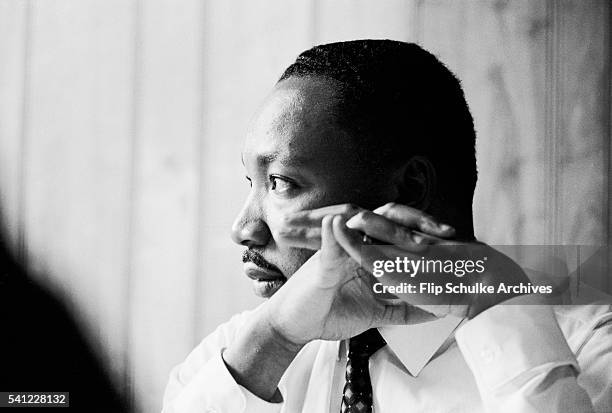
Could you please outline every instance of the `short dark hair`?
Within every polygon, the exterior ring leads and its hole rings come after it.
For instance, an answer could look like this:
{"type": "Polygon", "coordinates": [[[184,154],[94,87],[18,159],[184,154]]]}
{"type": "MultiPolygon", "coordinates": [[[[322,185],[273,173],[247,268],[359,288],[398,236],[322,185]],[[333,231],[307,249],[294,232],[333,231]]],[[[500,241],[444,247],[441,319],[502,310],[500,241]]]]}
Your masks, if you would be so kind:
{"type": "Polygon", "coordinates": [[[473,196],[477,177],[475,150],[475,133],[473,121],[459,81],[450,70],[433,55],[416,44],[390,40],[356,40],[316,46],[300,54],[281,76],[279,82],[292,77],[324,77],[338,82],[339,103],[335,115],[340,125],[357,141],[362,159],[379,170],[400,164],[417,155],[423,156],[431,161],[436,171],[438,186],[438,197],[462,211],[471,213],[473,196]]]}

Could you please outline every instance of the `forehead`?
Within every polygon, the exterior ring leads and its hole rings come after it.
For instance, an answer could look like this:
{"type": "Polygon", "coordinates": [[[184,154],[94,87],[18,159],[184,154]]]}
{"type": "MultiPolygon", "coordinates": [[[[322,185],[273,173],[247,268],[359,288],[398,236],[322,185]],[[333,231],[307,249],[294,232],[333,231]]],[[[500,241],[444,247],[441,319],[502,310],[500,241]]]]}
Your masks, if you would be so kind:
{"type": "Polygon", "coordinates": [[[339,151],[345,151],[353,146],[350,138],[335,122],[333,112],[338,102],[334,81],[315,78],[291,78],[278,83],[253,117],[247,135],[243,154],[245,158],[251,156],[262,158],[270,157],[295,164],[330,161],[337,158],[339,151]]]}

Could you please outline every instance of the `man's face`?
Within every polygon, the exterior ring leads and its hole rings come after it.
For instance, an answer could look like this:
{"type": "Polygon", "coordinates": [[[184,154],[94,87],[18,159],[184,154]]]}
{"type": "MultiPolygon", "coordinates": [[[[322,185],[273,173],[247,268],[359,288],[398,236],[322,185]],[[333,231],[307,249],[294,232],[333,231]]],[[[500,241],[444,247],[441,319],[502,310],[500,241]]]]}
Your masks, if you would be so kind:
{"type": "MultiPolygon", "coordinates": [[[[247,178],[252,187],[245,204],[232,226],[232,237],[236,243],[249,247],[243,258],[247,275],[254,280],[256,294],[268,298],[309,258],[313,255],[314,251],[284,245],[277,235],[284,216],[297,211],[350,202],[360,204],[371,198],[372,192],[365,183],[370,181],[366,171],[359,167],[354,145],[348,136],[338,127],[331,114],[336,104],[334,82],[318,78],[290,78],[278,84],[255,115],[248,132],[242,156],[247,178]]],[[[377,193],[385,192],[378,188],[377,193]]],[[[381,204],[387,200],[381,199],[381,204]]]]}

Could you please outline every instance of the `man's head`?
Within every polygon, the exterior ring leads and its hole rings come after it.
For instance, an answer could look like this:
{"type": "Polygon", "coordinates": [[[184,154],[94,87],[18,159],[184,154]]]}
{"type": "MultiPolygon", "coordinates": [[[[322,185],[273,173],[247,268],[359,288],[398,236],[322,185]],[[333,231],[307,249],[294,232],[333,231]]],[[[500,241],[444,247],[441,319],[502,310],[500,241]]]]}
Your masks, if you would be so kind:
{"type": "MultiPolygon", "coordinates": [[[[474,125],[459,82],[449,70],[432,55],[415,44],[386,40],[360,40],[317,46],[303,53],[286,70],[253,119],[243,153],[243,160],[252,188],[246,203],[233,226],[233,239],[250,249],[244,259],[266,269],[270,274],[251,272],[254,278],[273,278],[278,271],[288,278],[312,255],[312,251],[282,245],[275,233],[287,213],[341,203],[352,203],[372,209],[391,201],[406,204],[425,211],[454,226],[461,237],[472,238],[472,200],[476,179],[474,125]]],[[[282,283],[259,283],[259,294],[272,294],[282,283]]]]}

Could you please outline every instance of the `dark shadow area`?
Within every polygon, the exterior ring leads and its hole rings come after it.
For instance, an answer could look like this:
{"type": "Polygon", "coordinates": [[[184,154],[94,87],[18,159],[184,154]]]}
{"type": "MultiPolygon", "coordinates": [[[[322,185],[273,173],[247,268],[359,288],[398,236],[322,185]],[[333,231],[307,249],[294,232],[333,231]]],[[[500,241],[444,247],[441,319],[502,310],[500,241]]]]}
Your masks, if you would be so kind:
{"type": "Polygon", "coordinates": [[[0,241],[0,325],[2,329],[0,344],[0,392],[60,392],[70,392],[70,408],[18,408],[18,412],[30,411],[41,412],[50,409],[54,411],[95,412],[128,412],[127,403],[115,389],[98,358],[88,344],[83,333],[63,303],[44,288],[34,282],[25,269],[24,265],[13,257],[3,237],[0,241]]]}

